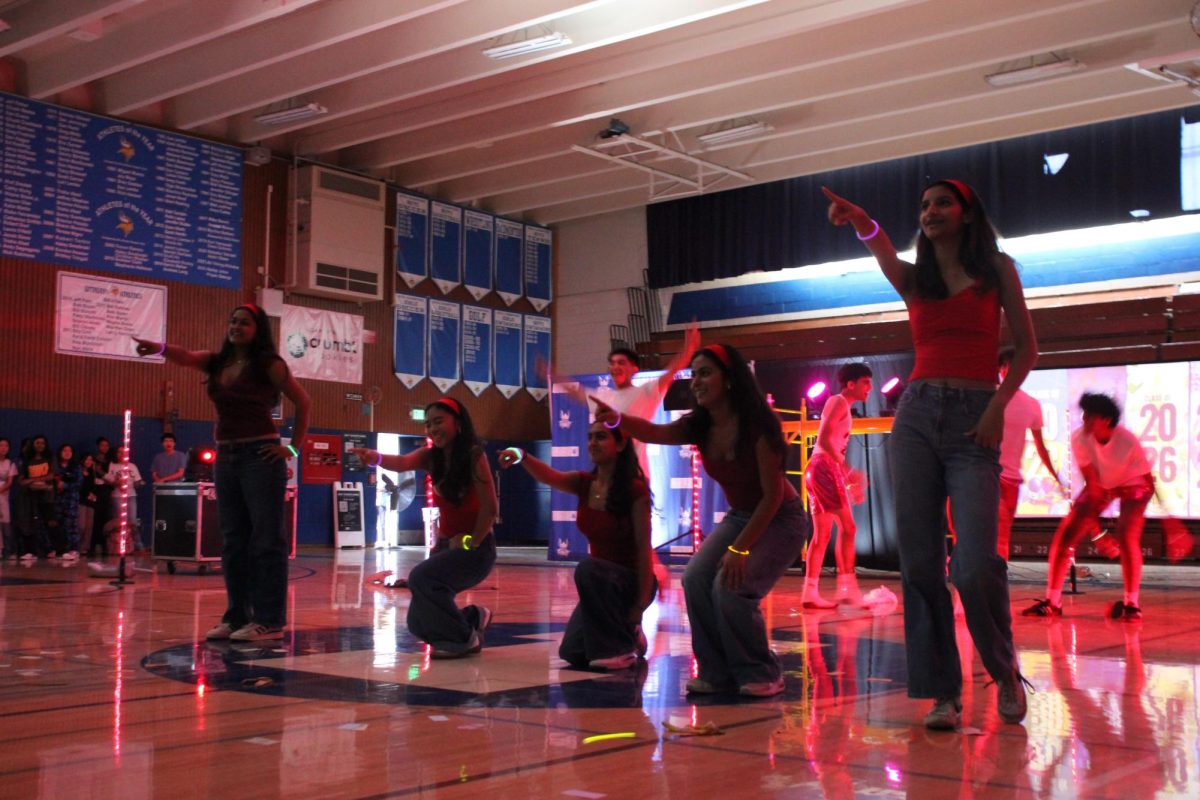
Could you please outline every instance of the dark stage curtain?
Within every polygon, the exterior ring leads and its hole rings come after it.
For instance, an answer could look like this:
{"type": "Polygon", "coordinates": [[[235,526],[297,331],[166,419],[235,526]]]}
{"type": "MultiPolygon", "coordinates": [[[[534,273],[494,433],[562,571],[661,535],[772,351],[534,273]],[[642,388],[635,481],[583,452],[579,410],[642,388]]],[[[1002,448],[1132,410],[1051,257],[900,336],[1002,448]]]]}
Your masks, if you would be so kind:
{"type": "Polygon", "coordinates": [[[1001,235],[1015,236],[1132,221],[1130,210],[1145,209],[1154,217],[1180,215],[1180,125],[1200,118],[1200,106],[911,157],[647,206],[649,277],[651,286],[658,288],[862,256],[865,250],[849,232],[826,223],[826,201],[819,190],[824,184],[867,209],[884,227],[903,250],[916,234],[919,193],[932,180],[953,176],[976,186],[1001,235]],[[1069,155],[1058,174],[1051,174],[1046,156],[1069,155]]]}

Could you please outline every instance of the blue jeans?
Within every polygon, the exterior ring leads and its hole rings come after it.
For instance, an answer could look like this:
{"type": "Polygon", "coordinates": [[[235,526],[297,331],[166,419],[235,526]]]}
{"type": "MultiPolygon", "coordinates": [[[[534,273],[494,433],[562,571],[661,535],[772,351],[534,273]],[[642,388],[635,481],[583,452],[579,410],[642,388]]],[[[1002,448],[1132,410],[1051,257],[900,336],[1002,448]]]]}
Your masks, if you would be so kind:
{"type": "Polygon", "coordinates": [[[489,534],[476,546],[469,550],[448,548],[448,538],[440,538],[431,556],[411,570],[407,579],[411,595],[406,624],[412,634],[437,649],[448,652],[465,652],[471,647],[471,638],[480,623],[479,611],[474,605],[459,609],[455,601],[456,595],[482,582],[490,572],[496,559],[495,534],[489,534]]]}
{"type": "Polygon", "coordinates": [[[960,594],[970,635],[990,676],[998,680],[1011,674],[1018,664],[1013,643],[1006,563],[997,552],[1000,466],[998,450],[982,447],[964,433],[975,426],[994,393],[989,390],[957,389],[916,381],[907,387],[899,404],[887,448],[894,492],[903,593],[909,697],[946,699],[962,694],[962,673],[956,641],[953,609],[946,581],[946,501],[949,497],[956,536],[949,576],[960,594]]]}
{"type": "Polygon", "coordinates": [[[236,628],[251,623],[272,627],[285,626],[289,544],[283,525],[287,467],[284,459],[270,461],[260,452],[265,446],[278,444],[278,439],[219,445],[215,467],[215,484],[220,527],[223,537],[222,566],[227,595],[227,608],[222,621],[236,628]]]}
{"type": "Polygon", "coordinates": [[[586,667],[590,661],[636,652],[635,624],[629,621],[635,608],[639,614],[645,609],[639,607],[639,590],[637,572],[626,566],[602,559],[589,556],[580,561],[573,573],[579,600],[568,621],[559,650],[559,657],[575,666],[586,667]]]}
{"type": "Polygon", "coordinates": [[[691,630],[693,651],[697,660],[699,677],[716,686],[725,686],[774,681],[782,674],[779,660],[770,647],[759,602],[797,559],[808,532],[808,518],[799,499],[784,502],[751,549],[742,586],[735,591],[720,586],[719,562],[750,519],[749,511],[731,510],[705,539],[700,550],[690,559],[682,580],[691,630]]]}

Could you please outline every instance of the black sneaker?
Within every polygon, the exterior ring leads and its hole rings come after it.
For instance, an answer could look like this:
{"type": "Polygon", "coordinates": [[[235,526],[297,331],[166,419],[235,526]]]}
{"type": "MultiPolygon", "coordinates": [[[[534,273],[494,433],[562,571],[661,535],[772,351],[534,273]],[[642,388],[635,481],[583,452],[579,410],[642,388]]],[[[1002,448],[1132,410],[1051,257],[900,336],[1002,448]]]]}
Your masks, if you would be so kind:
{"type": "Polygon", "coordinates": [[[1022,611],[1022,616],[1053,617],[1061,617],[1063,613],[1062,607],[1053,605],[1048,599],[1042,599],[1022,611]]]}
{"type": "Polygon", "coordinates": [[[1125,621],[1140,621],[1143,615],[1141,609],[1137,606],[1126,603],[1124,603],[1123,612],[1121,618],[1125,621]]]}
{"type": "Polygon", "coordinates": [[[1123,619],[1125,614],[1125,609],[1126,607],[1123,601],[1115,601],[1109,609],[1109,615],[1112,619],[1117,620],[1123,619]]]}

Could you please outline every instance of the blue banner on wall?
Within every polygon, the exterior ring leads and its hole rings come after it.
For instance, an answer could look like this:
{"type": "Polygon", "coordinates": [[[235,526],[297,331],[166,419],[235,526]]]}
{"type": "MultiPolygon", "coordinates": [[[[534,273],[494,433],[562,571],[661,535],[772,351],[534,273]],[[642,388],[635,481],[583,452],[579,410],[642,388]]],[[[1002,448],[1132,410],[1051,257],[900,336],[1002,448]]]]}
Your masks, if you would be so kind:
{"type": "Polygon", "coordinates": [[[492,309],[474,306],[462,306],[462,359],[463,381],[475,396],[479,396],[491,384],[492,360],[492,309]]]}
{"type": "MultiPolygon", "coordinates": [[[[671,552],[690,552],[692,543],[692,449],[690,445],[651,445],[646,445],[650,471],[650,486],[652,494],[652,520],[651,539],[655,548],[665,555],[671,552]]],[[[586,446],[590,410],[569,393],[566,385],[556,383],[551,394],[552,467],[562,471],[591,471],[586,446]]],[[[588,553],[587,539],[578,531],[575,523],[578,501],[574,496],[554,491],[551,500],[552,535],[548,544],[548,557],[553,560],[578,560],[588,553]]],[[[698,466],[700,523],[701,533],[709,533],[728,508],[719,486],[698,466]]],[[[571,379],[586,395],[593,395],[609,384],[609,375],[599,374],[575,376],[571,379]]],[[[666,411],[660,405],[652,419],[657,424],[668,424],[681,413],[666,411]]],[[[655,381],[663,373],[647,371],[638,375],[638,380],[655,381]]]]}
{"type": "Polygon", "coordinates": [[[551,359],[551,321],[549,317],[533,315],[524,315],[524,381],[526,390],[537,400],[545,399],[549,388],[548,383],[547,369],[551,359]]]}
{"type": "Polygon", "coordinates": [[[552,232],[548,229],[535,226],[525,225],[524,266],[525,294],[537,311],[543,311],[552,299],[551,274],[552,246],[552,232]]]}
{"type": "Polygon", "coordinates": [[[429,376],[440,391],[445,392],[460,380],[460,330],[461,308],[460,303],[434,299],[429,299],[429,376]]]}
{"type": "Polygon", "coordinates": [[[435,202],[431,202],[430,263],[430,271],[435,283],[443,293],[447,293],[462,283],[462,209],[456,206],[435,202]]]}
{"type": "Polygon", "coordinates": [[[428,299],[421,297],[397,294],[394,312],[394,371],[399,380],[410,389],[426,377],[426,370],[428,299]]]}
{"type": "Polygon", "coordinates": [[[497,310],[494,313],[493,331],[495,384],[506,399],[513,397],[522,387],[523,320],[521,313],[497,310]]]}
{"type": "Polygon", "coordinates": [[[395,258],[397,274],[406,285],[411,288],[425,279],[428,275],[429,201],[425,198],[403,192],[396,192],[396,222],[395,258]]]}
{"type": "Polygon", "coordinates": [[[507,305],[512,305],[523,293],[522,269],[524,250],[524,226],[520,223],[496,217],[495,290],[507,305]]]}
{"type": "Polygon", "coordinates": [[[0,183],[3,189],[0,217],[0,254],[11,257],[203,285],[240,288],[243,156],[239,149],[6,94],[0,93],[0,183]]]}
{"type": "Polygon", "coordinates": [[[492,291],[495,247],[494,238],[495,218],[491,215],[469,210],[464,210],[464,239],[463,243],[464,257],[464,284],[472,296],[477,300],[492,291]]]}

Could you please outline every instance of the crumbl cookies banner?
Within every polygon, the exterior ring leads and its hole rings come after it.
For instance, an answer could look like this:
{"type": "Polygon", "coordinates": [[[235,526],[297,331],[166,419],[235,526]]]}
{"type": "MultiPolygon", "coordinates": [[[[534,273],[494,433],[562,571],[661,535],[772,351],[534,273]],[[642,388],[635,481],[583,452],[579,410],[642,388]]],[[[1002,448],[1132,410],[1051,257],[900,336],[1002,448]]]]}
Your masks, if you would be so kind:
{"type": "Polygon", "coordinates": [[[355,384],[362,384],[362,343],[364,320],[362,316],[297,306],[284,305],[281,323],[282,355],[295,377],[355,384]]]}

